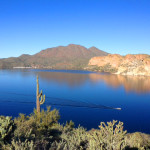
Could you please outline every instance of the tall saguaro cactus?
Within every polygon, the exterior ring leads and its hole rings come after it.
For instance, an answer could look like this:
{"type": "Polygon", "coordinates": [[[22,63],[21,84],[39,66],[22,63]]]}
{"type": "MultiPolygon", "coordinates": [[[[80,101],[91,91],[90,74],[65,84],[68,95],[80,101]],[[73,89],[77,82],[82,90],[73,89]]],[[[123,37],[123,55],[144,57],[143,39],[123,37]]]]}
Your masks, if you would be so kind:
{"type": "Polygon", "coordinates": [[[36,106],[37,112],[40,112],[40,105],[42,105],[45,101],[45,94],[44,96],[41,89],[41,91],[39,94],[39,83],[38,74],[37,76],[37,87],[36,100],[36,106]]]}

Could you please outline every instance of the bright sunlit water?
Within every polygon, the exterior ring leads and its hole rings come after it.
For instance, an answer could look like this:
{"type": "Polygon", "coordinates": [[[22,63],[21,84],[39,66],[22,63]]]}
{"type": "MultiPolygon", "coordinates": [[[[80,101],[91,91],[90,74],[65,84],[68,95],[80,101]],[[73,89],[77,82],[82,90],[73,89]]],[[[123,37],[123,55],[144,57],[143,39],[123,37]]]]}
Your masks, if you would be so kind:
{"type": "Polygon", "coordinates": [[[124,128],[129,132],[133,132],[138,131],[148,133],[150,133],[150,77],[123,76],[119,75],[113,75],[105,73],[100,73],[84,71],[67,71],[63,70],[59,71],[53,70],[54,71],[48,70],[0,70],[0,115],[8,115],[14,117],[18,116],[19,113],[30,114],[35,107],[36,103],[36,76],[38,73],[39,77],[40,89],[42,89],[47,98],[45,103],[41,107],[45,109],[47,105],[52,105],[52,109],[57,108],[59,111],[61,116],[60,123],[64,123],[67,121],[72,120],[76,126],[81,125],[88,129],[97,128],[101,121],[108,122],[106,121],[118,120],[124,122],[124,128]],[[89,108],[94,105],[100,106],[100,108],[89,108]],[[113,109],[109,109],[109,107],[114,108],[121,108],[121,111],[113,109]],[[88,107],[81,107],[86,106],[88,107]]]}

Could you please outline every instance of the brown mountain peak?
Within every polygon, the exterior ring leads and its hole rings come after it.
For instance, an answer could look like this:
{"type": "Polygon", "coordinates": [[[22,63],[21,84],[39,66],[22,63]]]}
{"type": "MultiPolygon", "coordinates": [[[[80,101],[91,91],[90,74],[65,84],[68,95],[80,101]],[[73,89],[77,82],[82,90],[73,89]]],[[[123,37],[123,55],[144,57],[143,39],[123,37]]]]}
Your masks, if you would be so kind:
{"type": "Polygon", "coordinates": [[[105,56],[109,54],[107,52],[105,52],[93,46],[93,47],[90,47],[89,50],[90,51],[96,55],[99,55],[100,54],[100,56],[105,56]],[[100,53],[101,53],[101,54],[100,53]]]}
{"type": "Polygon", "coordinates": [[[95,56],[104,56],[108,54],[95,48],[92,49],[94,50],[90,50],[83,46],[74,44],[70,44],[66,46],[60,46],[56,47],[48,48],[39,52],[34,55],[23,55],[17,58],[11,59],[6,59],[4,63],[3,59],[1,62],[0,60],[0,68],[16,67],[20,66],[29,67],[27,66],[38,68],[47,68],[52,69],[50,68],[57,69],[80,69],[85,67],[90,59],[95,56]]]}

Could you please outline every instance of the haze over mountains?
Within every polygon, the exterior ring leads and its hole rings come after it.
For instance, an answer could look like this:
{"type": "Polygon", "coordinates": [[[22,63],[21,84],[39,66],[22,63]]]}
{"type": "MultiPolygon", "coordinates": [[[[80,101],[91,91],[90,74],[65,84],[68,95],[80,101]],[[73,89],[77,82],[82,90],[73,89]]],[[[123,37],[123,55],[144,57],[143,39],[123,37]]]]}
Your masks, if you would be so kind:
{"type": "Polygon", "coordinates": [[[14,57],[2,59],[0,59],[0,68],[3,69],[7,69],[15,67],[26,67],[39,68],[58,69],[83,69],[88,63],[91,58],[97,56],[104,56],[108,55],[108,53],[98,49],[96,47],[92,47],[88,49],[85,47],[79,45],[71,44],[67,46],[62,46],[51,48],[46,49],[39,52],[34,55],[30,55],[24,54],[19,57],[14,57]]]}

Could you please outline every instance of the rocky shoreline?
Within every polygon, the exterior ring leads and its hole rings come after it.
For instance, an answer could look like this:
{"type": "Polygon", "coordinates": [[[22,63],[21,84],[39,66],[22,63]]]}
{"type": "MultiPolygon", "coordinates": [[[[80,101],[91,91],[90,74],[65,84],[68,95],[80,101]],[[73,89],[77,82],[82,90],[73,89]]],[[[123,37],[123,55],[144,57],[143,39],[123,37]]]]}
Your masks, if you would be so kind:
{"type": "Polygon", "coordinates": [[[125,75],[140,76],[150,76],[150,55],[142,54],[133,55],[129,54],[130,55],[123,56],[116,54],[111,54],[107,56],[105,56],[95,57],[91,58],[88,65],[89,69],[91,69],[99,71],[107,72],[115,74],[125,75]]]}

